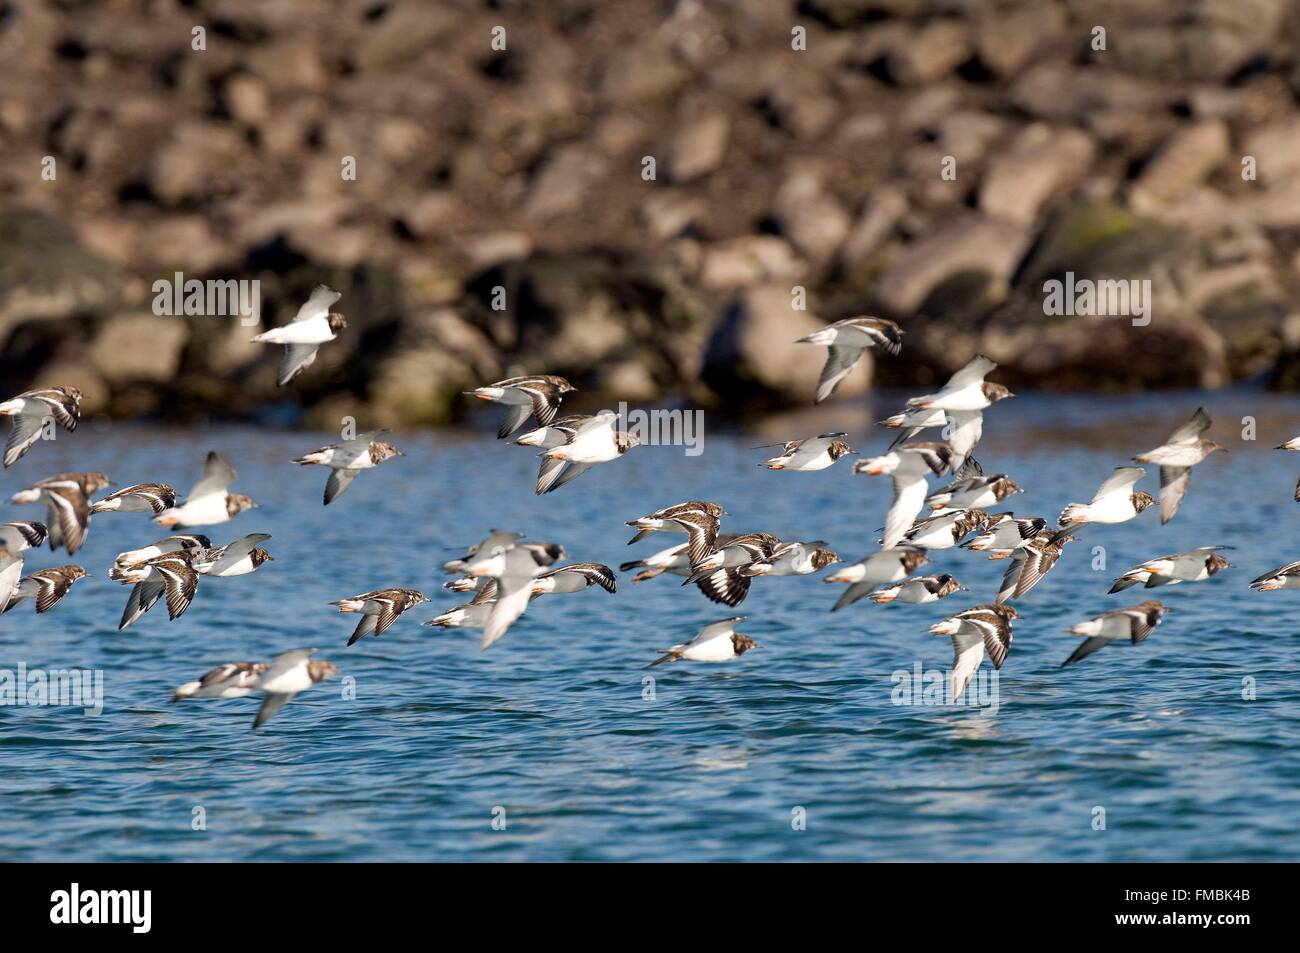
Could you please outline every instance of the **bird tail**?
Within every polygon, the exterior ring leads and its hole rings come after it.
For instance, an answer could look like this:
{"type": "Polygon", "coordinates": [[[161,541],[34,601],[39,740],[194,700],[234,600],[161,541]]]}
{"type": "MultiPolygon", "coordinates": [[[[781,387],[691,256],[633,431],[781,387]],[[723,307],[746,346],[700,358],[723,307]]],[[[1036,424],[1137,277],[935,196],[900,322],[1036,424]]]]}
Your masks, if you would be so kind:
{"type": "Polygon", "coordinates": [[[1062,526],[1068,526],[1075,523],[1082,523],[1086,521],[1087,504],[1071,503],[1066,506],[1060,514],[1059,523],[1062,526]]]}

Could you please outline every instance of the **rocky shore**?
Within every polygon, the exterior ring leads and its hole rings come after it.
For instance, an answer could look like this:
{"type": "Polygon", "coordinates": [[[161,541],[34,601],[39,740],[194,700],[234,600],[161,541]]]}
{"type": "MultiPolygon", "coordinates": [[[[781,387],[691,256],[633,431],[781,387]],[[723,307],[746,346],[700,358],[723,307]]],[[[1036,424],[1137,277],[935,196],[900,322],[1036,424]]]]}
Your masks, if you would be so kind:
{"type": "Polygon", "coordinates": [[[301,422],[331,426],[344,413],[386,426],[451,422],[468,409],[459,392],[514,373],[562,373],[580,388],[572,407],[678,399],[731,412],[809,402],[825,350],[792,342],[825,322],[864,312],[898,320],[908,334],[902,356],[860,363],[836,397],[943,378],[978,349],[1004,365],[998,378],[1015,388],[1116,391],[1256,382],[1300,389],[1300,10],[1285,0],[972,0],[749,0],[745,3],[550,1],[540,4],[398,0],[64,3],[10,0],[0,17],[0,379],[8,392],[43,383],[76,383],[92,415],[254,417],[273,404],[301,405],[301,422]],[[285,322],[319,281],[339,289],[349,326],[289,388],[275,388],[277,349],[248,342],[256,330],[235,317],[156,315],[153,284],[181,272],[186,279],[258,281],[263,326],[285,322]],[[1049,281],[1149,282],[1146,320],[1045,312],[1049,281]]]}

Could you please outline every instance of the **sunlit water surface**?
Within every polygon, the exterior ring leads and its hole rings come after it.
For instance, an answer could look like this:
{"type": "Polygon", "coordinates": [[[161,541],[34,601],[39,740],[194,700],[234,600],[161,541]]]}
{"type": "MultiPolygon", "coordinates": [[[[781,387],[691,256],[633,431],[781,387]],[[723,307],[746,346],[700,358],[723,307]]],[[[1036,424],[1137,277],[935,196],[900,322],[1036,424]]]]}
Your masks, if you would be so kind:
{"type": "MultiPolygon", "coordinates": [[[[643,447],[546,497],[533,496],[534,455],[483,430],[395,434],[407,456],[364,475],[330,508],[319,503],[326,472],[288,462],[327,435],[226,427],[156,430],[93,422],[36,449],[0,477],[2,496],[59,470],[104,469],[118,484],[163,479],[188,489],[209,447],[227,453],[260,508],[210,532],[216,542],[265,530],[275,560],[250,577],[204,581],[188,613],[170,623],[161,604],[123,634],[115,630],[128,591],[105,578],[113,555],[163,535],[141,514],[98,515],[78,560],[95,573],[43,617],[26,604],[0,621],[0,668],[97,668],[105,674],[105,711],[95,718],[68,707],[0,707],[0,857],[15,860],[1294,860],[1300,852],[1299,592],[1253,593],[1246,584],[1261,572],[1300,557],[1300,505],[1291,501],[1300,456],[1268,449],[1300,431],[1300,401],[1269,396],[1179,394],[1130,399],[1020,397],[993,410],[979,454],[987,472],[1009,472],[1028,492],[1012,500],[1017,513],[1055,517],[1066,501],[1086,500],[1113,467],[1157,443],[1201,402],[1216,416],[1215,436],[1233,449],[1197,468],[1181,514],[1162,528],[1154,508],[1130,524],[1090,529],[1020,607],[1013,648],[998,680],[998,710],[893,704],[891,672],[951,665],[950,641],[927,634],[929,624],[970,604],[991,600],[1004,565],[958,549],[936,553],[931,569],[953,571],[971,590],[934,605],[829,608],[841,590],[812,577],[759,580],[741,610],[760,647],[732,664],[646,666],[661,648],[730,613],[672,577],[539,600],[496,647],[480,654],[475,630],[438,631],[419,624],[462,598],[441,589],[440,564],[497,526],[564,543],[574,558],[616,564],[654,551],[665,536],[629,547],[625,520],[687,498],[719,499],[731,513],[724,528],[830,541],[846,561],[873,550],[889,499],[888,480],[852,476],[850,458],[819,474],[761,471],[756,444],[844,428],[859,449],[879,452],[889,437],[869,423],[896,410],[896,395],[820,409],[737,434],[707,429],[703,455],[689,458],[673,447],[643,447]],[[1058,667],[1075,645],[1068,624],[1145,598],[1142,589],[1107,596],[1111,579],[1143,558],[1224,542],[1235,567],[1206,582],[1158,590],[1173,612],[1144,645],[1112,647],[1066,670],[1058,667]],[[292,647],[315,647],[356,682],[353,700],[337,678],[300,696],[259,733],[250,732],[256,699],[169,704],[171,690],[221,661],[268,658],[292,647]],[[339,616],[327,602],[387,585],[420,588],[432,597],[376,639],[345,647],[355,617],[339,616]],[[1258,418],[1258,441],[1240,440],[1244,415],[1258,418]]],[[[68,561],[47,550],[29,555],[28,570],[68,561]]],[[[38,509],[5,505],[4,518],[42,518],[38,509]]]]}

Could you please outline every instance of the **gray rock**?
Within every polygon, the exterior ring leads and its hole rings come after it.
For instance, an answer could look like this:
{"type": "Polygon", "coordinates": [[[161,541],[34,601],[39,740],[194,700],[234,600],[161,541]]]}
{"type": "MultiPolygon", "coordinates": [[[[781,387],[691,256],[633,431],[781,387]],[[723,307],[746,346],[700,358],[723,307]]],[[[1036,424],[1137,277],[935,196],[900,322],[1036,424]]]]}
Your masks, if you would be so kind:
{"type": "Polygon", "coordinates": [[[1050,199],[1080,182],[1091,166],[1095,153],[1095,146],[1088,134],[1072,129],[1055,129],[1043,124],[1035,124],[1022,131],[1011,143],[1009,148],[992,160],[982,182],[979,194],[979,209],[988,215],[1024,224],[1031,224],[1050,199]]]}
{"type": "Polygon", "coordinates": [[[1030,241],[1031,233],[1023,225],[970,215],[912,245],[883,276],[877,289],[877,298],[891,314],[903,316],[915,313],[942,284],[965,274],[974,274],[980,277],[983,301],[994,304],[1005,296],[1010,278],[1030,241]]]}

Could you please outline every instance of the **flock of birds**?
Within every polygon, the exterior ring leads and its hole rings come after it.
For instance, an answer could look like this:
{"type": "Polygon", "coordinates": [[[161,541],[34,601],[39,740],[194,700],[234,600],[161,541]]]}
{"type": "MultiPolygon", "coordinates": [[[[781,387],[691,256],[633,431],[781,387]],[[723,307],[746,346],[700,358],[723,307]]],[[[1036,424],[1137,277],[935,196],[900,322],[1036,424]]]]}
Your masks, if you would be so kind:
{"type": "MultiPolygon", "coordinates": [[[[848,585],[831,612],[868,597],[875,603],[926,604],[968,590],[950,573],[916,574],[937,550],[961,547],[1008,563],[994,601],[971,606],[929,627],[932,634],[950,637],[955,655],[947,689],[957,699],[986,657],[1000,669],[1012,645],[1012,622],[1021,616],[1009,602],[1024,596],[1056,565],[1064,549],[1087,525],[1125,523],[1157,502],[1135,486],[1146,472],[1138,466],[1118,466],[1087,503],[1068,502],[1056,521],[991,510],[1022,489],[1006,474],[986,475],[973,453],[982,436],[984,411],[1014,394],[986,378],[998,365],[977,354],[937,392],[913,398],[900,413],[879,423],[899,433],[883,455],[855,462],[854,474],[891,477],[894,492],[878,550],[831,572],[823,581],[848,585]],[[917,441],[922,430],[942,428],[941,441],[917,441]],[[931,477],[952,476],[952,483],[931,493],[931,477]]],[[[272,537],[254,532],[217,547],[193,528],[219,525],[258,505],[249,496],[231,491],[236,472],[220,454],[211,452],[201,477],[182,501],[166,483],[141,483],[90,500],[111,481],[100,472],[57,474],[13,494],[11,503],[46,505],[48,520],[0,522],[0,613],[33,599],[38,614],[52,609],[87,572],[81,565],[56,566],[23,575],[24,552],[48,545],[74,555],[86,540],[92,513],[147,513],[173,534],[117,556],[107,577],[131,588],[118,630],[130,626],[165,596],[170,621],[184,614],[202,579],[249,575],[273,557],[260,545],[272,537]]],[[[638,583],[669,573],[714,601],[733,608],[744,601],[755,578],[810,575],[840,562],[825,541],[783,540],[768,532],[724,533],[720,524],[728,512],[717,502],[691,500],[626,521],[636,532],[629,545],[661,533],[687,539],[619,567],[638,583]]],[[[617,574],[601,563],[571,562],[563,546],[496,530],[446,565],[444,588],[473,596],[424,623],[444,628],[482,628],[481,649],[497,642],[537,598],[599,587],[614,594],[617,574]]],[[[498,438],[511,437],[532,417],[537,425],[514,442],[539,449],[538,494],[552,492],[596,465],[616,460],[639,444],[611,412],[556,417],[564,396],[576,389],[560,376],[513,377],[468,393],[506,408],[498,438]]],[[[313,649],[295,649],[267,662],[228,662],[177,688],[172,700],[263,696],[252,727],[259,728],[294,696],[338,672],[313,649]]],[[[830,349],[815,395],[818,403],[830,396],[868,348],[899,354],[904,332],[892,321],[862,316],[836,322],[800,340],[830,349]]],[[[28,391],[0,404],[0,414],[12,421],[3,461],[6,469],[25,455],[50,428],[77,429],[82,394],[73,386],[28,391]]],[[[1160,467],[1160,522],[1174,519],[1187,492],[1192,468],[1223,447],[1203,437],[1212,419],[1200,408],[1160,446],[1132,459],[1160,467]]],[[[321,285],[290,322],[252,340],[285,345],[278,383],[287,385],[347,323],[329,309],[341,295],[321,285]]],[[[315,450],[293,462],[329,468],[323,503],[330,505],[363,472],[402,454],[376,430],[315,450]]],[[[1132,606],[1103,613],[1068,630],[1083,640],[1062,665],[1072,664],[1118,640],[1141,643],[1170,611],[1154,598],[1132,606]]],[[[1146,560],[1119,576],[1109,592],[1202,581],[1230,566],[1216,545],[1146,560]]],[[[430,600],[419,590],[387,587],[330,603],[360,618],[347,644],[384,633],[406,610],[430,600]]],[[[744,616],[707,624],[693,639],[668,647],[651,665],[674,661],[722,662],[737,658],[758,644],[735,628],[744,616]]],[[[822,471],[855,452],[842,432],[786,442],[763,466],[773,471],[822,471]]],[[[1300,589],[1300,561],[1269,572],[1250,583],[1257,590],[1300,589]]],[[[1300,450],[1300,436],[1277,449],[1300,450]]]]}

